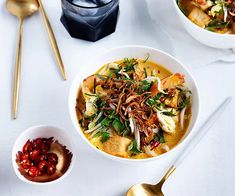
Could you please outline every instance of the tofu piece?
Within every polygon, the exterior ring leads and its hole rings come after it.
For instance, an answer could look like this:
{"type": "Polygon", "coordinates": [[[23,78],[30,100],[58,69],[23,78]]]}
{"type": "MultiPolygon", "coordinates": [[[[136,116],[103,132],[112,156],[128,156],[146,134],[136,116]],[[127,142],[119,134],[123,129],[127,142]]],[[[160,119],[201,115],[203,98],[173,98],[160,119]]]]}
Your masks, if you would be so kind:
{"type": "Polygon", "coordinates": [[[180,91],[176,90],[175,95],[173,98],[168,98],[165,100],[165,104],[170,107],[175,108],[177,108],[179,96],[179,92],[180,91]]]}
{"type": "Polygon", "coordinates": [[[88,95],[93,93],[90,92],[90,89],[84,85],[83,84],[82,89],[83,96],[85,100],[85,106],[86,104],[85,111],[85,115],[87,116],[91,116],[97,112],[97,109],[95,104],[97,99],[97,97],[88,95]]]}
{"type": "MultiPolygon", "coordinates": [[[[145,76],[144,71],[145,73],[144,69],[146,68],[146,64],[139,60],[138,61],[138,66],[134,66],[135,70],[135,75],[134,76],[136,80],[144,80],[145,78],[145,76]]],[[[147,70],[146,70],[147,72],[149,71],[147,70]]],[[[150,74],[149,72],[148,74],[150,74]]]]}
{"type": "Polygon", "coordinates": [[[83,117],[82,115],[85,111],[86,107],[85,109],[85,103],[86,105],[85,100],[85,99],[81,90],[80,90],[78,95],[76,109],[77,115],[79,120],[83,117]]]}
{"type": "Polygon", "coordinates": [[[83,80],[83,86],[87,87],[92,93],[94,89],[94,79],[97,77],[94,75],[92,75],[83,80]]]}
{"type": "Polygon", "coordinates": [[[116,135],[115,135],[111,137],[107,140],[107,141],[103,143],[103,150],[106,152],[115,156],[126,157],[128,157],[128,151],[127,149],[131,142],[131,140],[127,138],[116,135]]]}
{"type": "Polygon", "coordinates": [[[204,27],[209,24],[210,20],[210,17],[199,8],[198,7],[194,7],[192,11],[191,12],[188,17],[192,22],[201,27],[204,27]]]}
{"type": "Polygon", "coordinates": [[[161,81],[162,88],[163,90],[165,89],[169,89],[174,88],[179,85],[183,85],[185,82],[184,77],[185,76],[179,73],[177,73],[175,74],[170,76],[166,78],[161,81]]]}

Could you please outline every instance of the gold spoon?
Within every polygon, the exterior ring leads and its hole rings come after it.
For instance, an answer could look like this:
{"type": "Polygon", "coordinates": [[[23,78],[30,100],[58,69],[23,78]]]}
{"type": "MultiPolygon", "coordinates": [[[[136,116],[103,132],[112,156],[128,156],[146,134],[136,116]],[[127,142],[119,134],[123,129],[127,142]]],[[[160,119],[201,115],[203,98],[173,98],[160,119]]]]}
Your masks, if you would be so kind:
{"type": "Polygon", "coordinates": [[[138,184],[133,186],[127,191],[126,196],[164,196],[164,195],[161,190],[164,183],[167,179],[174,171],[180,164],[185,158],[196,146],[206,134],[222,113],[228,104],[231,102],[232,98],[228,97],[212,114],[203,124],[200,128],[198,132],[194,133],[194,134],[189,140],[181,154],[170,168],[165,175],[160,181],[159,183],[155,185],[147,184],[138,184]]]}
{"type": "Polygon", "coordinates": [[[22,27],[24,18],[29,16],[36,12],[38,9],[38,5],[39,7],[37,0],[7,0],[6,3],[7,10],[12,14],[18,17],[20,22],[19,26],[18,45],[16,61],[15,69],[14,82],[13,101],[13,118],[16,119],[17,115],[18,108],[19,90],[20,77],[21,67],[21,57],[22,37],[22,27]]]}
{"type": "Polygon", "coordinates": [[[53,32],[52,28],[47,15],[45,11],[41,0],[38,0],[39,6],[40,6],[40,10],[42,14],[44,21],[48,34],[50,41],[52,47],[58,64],[60,71],[64,80],[68,79],[67,78],[64,65],[60,54],[59,50],[54,33],[53,32]]]}

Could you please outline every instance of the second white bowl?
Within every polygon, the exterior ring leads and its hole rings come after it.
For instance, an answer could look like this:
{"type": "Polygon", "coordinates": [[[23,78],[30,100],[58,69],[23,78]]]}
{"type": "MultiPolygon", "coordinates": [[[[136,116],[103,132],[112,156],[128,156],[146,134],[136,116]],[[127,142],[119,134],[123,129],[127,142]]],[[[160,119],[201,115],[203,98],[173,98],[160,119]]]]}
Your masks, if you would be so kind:
{"type": "MultiPolygon", "coordinates": [[[[178,15],[180,20],[181,20],[183,25],[190,35],[201,43],[211,47],[225,49],[234,49],[235,47],[235,35],[233,34],[221,34],[212,32],[204,29],[198,26],[188,19],[182,12],[177,4],[176,0],[172,0],[174,5],[174,7],[178,15]]],[[[166,16],[167,18],[167,13],[166,16]]]]}

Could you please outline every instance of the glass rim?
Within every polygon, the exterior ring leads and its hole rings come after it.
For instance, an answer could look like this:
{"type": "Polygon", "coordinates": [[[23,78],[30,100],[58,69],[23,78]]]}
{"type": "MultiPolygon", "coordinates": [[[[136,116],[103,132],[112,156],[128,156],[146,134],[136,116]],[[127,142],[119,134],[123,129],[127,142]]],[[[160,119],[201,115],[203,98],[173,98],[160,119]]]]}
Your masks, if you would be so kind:
{"type": "Polygon", "coordinates": [[[108,2],[99,6],[96,6],[90,7],[78,5],[74,3],[70,0],[64,0],[66,1],[72,5],[80,8],[89,9],[91,9],[100,8],[108,5],[112,2],[116,0],[111,0],[108,2]]]}

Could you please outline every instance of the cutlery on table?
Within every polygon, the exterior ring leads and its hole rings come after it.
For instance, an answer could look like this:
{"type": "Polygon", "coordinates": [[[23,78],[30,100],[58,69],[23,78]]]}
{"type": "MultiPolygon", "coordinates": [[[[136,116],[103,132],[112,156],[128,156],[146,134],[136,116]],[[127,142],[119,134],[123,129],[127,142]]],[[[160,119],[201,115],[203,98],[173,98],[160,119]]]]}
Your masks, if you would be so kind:
{"type": "Polygon", "coordinates": [[[185,158],[196,146],[206,134],[208,131],[216,121],[225,109],[227,105],[231,102],[232,98],[228,97],[208,118],[199,129],[199,131],[194,134],[189,140],[187,144],[182,152],[175,161],[174,163],[166,173],[164,177],[161,179],[159,183],[155,185],[147,184],[138,184],[133,186],[127,191],[126,196],[164,196],[164,195],[161,190],[164,183],[185,158]]]}
{"type": "Polygon", "coordinates": [[[41,0],[38,0],[39,5],[41,13],[42,13],[43,19],[47,30],[51,45],[53,49],[58,65],[61,73],[64,80],[68,79],[67,78],[64,65],[61,57],[60,53],[55,36],[53,32],[52,28],[47,15],[45,11],[41,0]]]}
{"type": "Polygon", "coordinates": [[[23,22],[24,18],[29,16],[36,12],[38,9],[38,5],[39,7],[37,0],[7,0],[6,3],[7,10],[13,15],[15,15],[19,20],[20,21],[19,26],[18,42],[17,49],[17,53],[15,69],[14,81],[13,100],[13,118],[16,119],[17,117],[18,108],[19,92],[20,79],[21,65],[21,57],[22,37],[22,30],[23,22]]]}

